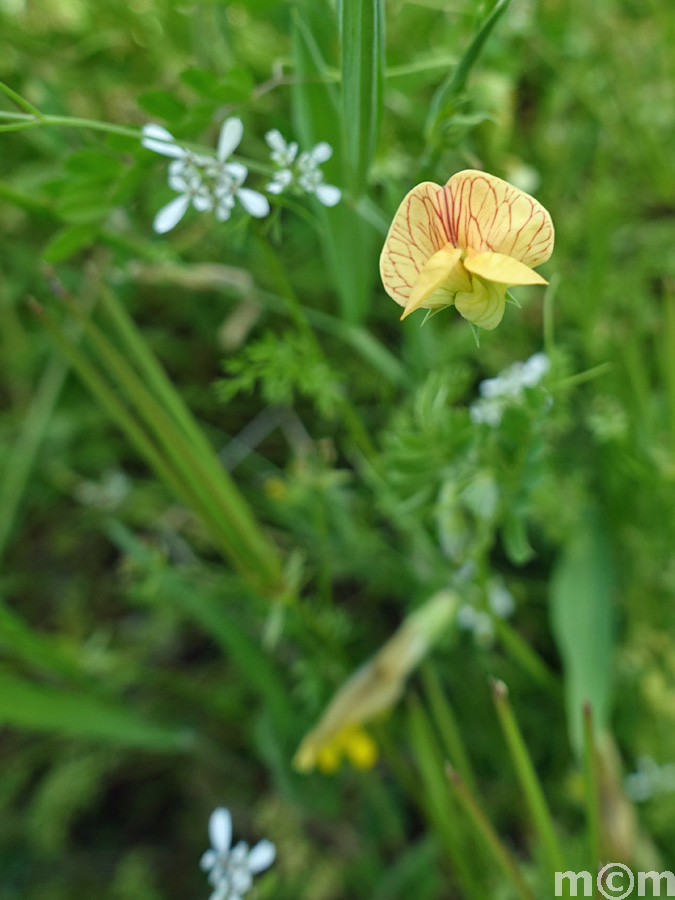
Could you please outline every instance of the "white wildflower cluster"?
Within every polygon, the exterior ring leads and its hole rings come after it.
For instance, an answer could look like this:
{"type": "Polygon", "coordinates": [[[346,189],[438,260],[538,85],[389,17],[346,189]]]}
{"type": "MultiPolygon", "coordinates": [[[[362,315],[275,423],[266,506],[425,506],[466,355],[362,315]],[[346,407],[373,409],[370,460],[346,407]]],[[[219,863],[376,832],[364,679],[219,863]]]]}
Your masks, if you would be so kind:
{"type": "Polygon", "coordinates": [[[268,131],[265,138],[271,150],[271,160],[278,168],[266,188],[271,194],[280,194],[289,188],[294,187],[305,193],[313,194],[322,204],[328,207],[334,206],[341,200],[341,192],[339,188],[325,183],[323,174],[319,167],[331,158],[333,151],[329,143],[323,142],[316,145],[312,150],[298,154],[299,148],[297,142],[288,143],[277,129],[268,131]]]}
{"type": "Polygon", "coordinates": [[[489,611],[480,609],[469,603],[464,603],[457,611],[457,623],[459,628],[472,632],[477,643],[482,646],[488,646],[492,643],[494,636],[494,617],[503,619],[511,616],[515,608],[514,599],[500,578],[491,578],[487,586],[487,594],[489,611]]]}
{"type": "MultiPolygon", "coordinates": [[[[243,186],[248,174],[247,166],[230,158],[243,138],[243,123],[239,118],[231,117],[222,124],[215,157],[190,151],[179,145],[171,133],[161,126],[151,123],[143,127],[142,146],[172,159],[168,171],[168,185],[178,196],[159,211],[153,220],[153,229],[161,235],[177,226],[191,205],[199,212],[213,212],[220,222],[229,219],[237,200],[250,216],[262,218],[270,212],[270,204],[264,194],[243,186]]],[[[317,144],[311,151],[298,154],[298,145],[295,141],[288,145],[278,130],[272,130],[266,134],[266,141],[272,150],[271,160],[277,168],[266,188],[270,194],[279,194],[291,186],[316,196],[325,206],[334,206],[341,198],[341,191],[336,187],[325,183],[319,166],[332,156],[332,148],[325,142],[317,144]]]]}
{"type": "Polygon", "coordinates": [[[260,840],[251,850],[246,842],[240,841],[232,848],[232,820],[230,812],[225,808],[219,807],[211,814],[209,822],[209,835],[212,847],[203,854],[200,864],[202,869],[208,872],[208,879],[214,889],[209,900],[240,900],[253,886],[253,876],[267,869],[274,861],[277,852],[274,844],[267,840],[260,840]]]}
{"type": "Polygon", "coordinates": [[[482,381],[479,386],[481,397],[472,403],[469,410],[472,421],[477,425],[486,424],[494,428],[500,424],[506,408],[520,402],[523,398],[524,389],[538,386],[550,367],[549,358],[543,353],[537,353],[524,362],[516,362],[494,378],[482,381]]]}
{"type": "Polygon", "coordinates": [[[661,793],[670,793],[675,792],[675,763],[660,765],[653,759],[645,754],[637,759],[637,770],[625,778],[624,785],[627,796],[634,802],[645,802],[655,795],[661,793]]]}
{"type": "Polygon", "coordinates": [[[269,202],[263,194],[243,186],[248,174],[248,168],[240,163],[228,160],[239,145],[243,135],[243,125],[240,119],[233,117],[225,120],[221,129],[215,157],[189,151],[178,145],[172,135],[161,126],[154,124],[144,125],[142,143],[146,148],[165,156],[173,158],[169,166],[168,179],[169,187],[179,195],[158,212],[153,222],[153,229],[160,234],[166,233],[176,226],[191,205],[200,212],[213,211],[218,221],[226,221],[230,216],[237,200],[250,215],[259,218],[266,216],[270,210],[269,202]]]}

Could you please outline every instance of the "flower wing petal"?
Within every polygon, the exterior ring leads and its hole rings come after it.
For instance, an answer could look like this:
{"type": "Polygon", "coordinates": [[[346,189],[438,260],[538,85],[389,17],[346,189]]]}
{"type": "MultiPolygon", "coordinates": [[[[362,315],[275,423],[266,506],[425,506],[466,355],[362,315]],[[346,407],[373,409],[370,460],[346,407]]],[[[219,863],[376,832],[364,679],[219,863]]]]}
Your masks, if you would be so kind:
{"type": "Polygon", "coordinates": [[[416,280],[401,318],[402,320],[419,308],[450,305],[456,292],[461,291],[467,292],[471,290],[471,282],[461,262],[462,251],[448,243],[445,247],[433,254],[423,267],[416,280]]]}
{"type": "Polygon", "coordinates": [[[232,819],[229,810],[219,806],[211,815],[209,821],[209,835],[213,848],[220,853],[227,852],[230,848],[232,836],[232,819]]]}
{"type": "Polygon", "coordinates": [[[479,251],[490,251],[511,256],[530,267],[540,265],[550,257],[554,242],[554,230],[549,213],[537,200],[499,178],[476,170],[466,170],[451,176],[445,187],[448,205],[451,235],[449,239],[458,246],[479,251]]]}
{"type": "Polygon", "coordinates": [[[243,134],[243,124],[240,118],[234,117],[230,117],[224,121],[220,131],[217,149],[217,157],[222,162],[230,156],[238,146],[241,141],[243,134]]]}
{"type": "Polygon", "coordinates": [[[450,242],[457,244],[451,237],[449,223],[446,190],[431,182],[423,182],[411,190],[405,197],[395,215],[388,233],[380,259],[380,273],[385,290],[399,305],[406,306],[415,282],[430,257],[450,242]]]}
{"type": "Polygon", "coordinates": [[[153,221],[153,230],[159,234],[163,234],[174,228],[183,217],[189,206],[190,200],[189,195],[185,194],[176,198],[158,211],[153,221]]]}
{"type": "Polygon", "coordinates": [[[547,284],[548,283],[543,277],[523,263],[512,257],[501,253],[487,252],[477,252],[468,251],[464,263],[465,268],[471,273],[479,276],[487,281],[509,285],[547,284]]]}
{"type": "Polygon", "coordinates": [[[274,862],[276,855],[276,849],[274,844],[268,840],[261,840],[250,851],[247,862],[249,870],[253,873],[256,874],[268,868],[274,862]]]}

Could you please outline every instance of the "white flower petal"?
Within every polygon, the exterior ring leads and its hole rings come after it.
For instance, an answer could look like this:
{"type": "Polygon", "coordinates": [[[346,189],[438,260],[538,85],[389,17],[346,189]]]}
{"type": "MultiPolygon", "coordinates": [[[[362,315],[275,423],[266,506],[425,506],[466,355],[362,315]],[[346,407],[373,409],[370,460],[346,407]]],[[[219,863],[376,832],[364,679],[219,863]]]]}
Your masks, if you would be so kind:
{"type": "Polygon", "coordinates": [[[143,137],[141,141],[142,145],[147,148],[162,155],[179,158],[185,156],[185,150],[175,144],[175,138],[167,130],[160,126],[153,123],[150,123],[143,126],[143,137]]]}
{"type": "Polygon", "coordinates": [[[201,188],[192,198],[192,203],[195,209],[201,212],[208,211],[213,209],[213,198],[207,188],[201,188]]]}
{"type": "Polygon", "coordinates": [[[266,133],[265,140],[272,150],[281,153],[285,152],[287,148],[287,145],[285,140],[281,134],[277,129],[272,129],[266,133]]]}
{"type": "Polygon", "coordinates": [[[227,164],[224,169],[224,173],[242,184],[248,174],[248,170],[246,166],[240,163],[233,162],[227,164]]]}
{"type": "Polygon", "coordinates": [[[251,850],[248,857],[248,865],[251,872],[256,874],[268,868],[274,862],[276,855],[276,849],[274,844],[268,840],[260,840],[251,850]]]}
{"type": "Polygon", "coordinates": [[[159,234],[163,234],[175,227],[185,214],[188,208],[190,201],[188,195],[181,195],[159,210],[153,221],[153,230],[159,234]]]}
{"type": "Polygon", "coordinates": [[[231,154],[238,146],[241,141],[243,134],[243,122],[238,118],[232,117],[225,120],[220,131],[218,142],[217,153],[218,158],[221,162],[228,158],[231,154]]]}
{"type": "Polygon", "coordinates": [[[254,217],[261,218],[265,216],[270,212],[270,208],[268,200],[260,193],[251,189],[245,188],[240,188],[237,192],[237,196],[241,204],[248,213],[254,217]]]}
{"type": "Polygon", "coordinates": [[[252,876],[248,869],[237,869],[230,874],[230,883],[231,889],[237,893],[243,895],[251,889],[253,882],[252,876]]]}
{"type": "Polygon", "coordinates": [[[320,202],[327,207],[335,206],[340,200],[342,196],[340,189],[332,185],[320,184],[315,188],[315,193],[320,202]]]}
{"type": "Polygon", "coordinates": [[[216,864],[218,857],[216,851],[212,849],[205,851],[201,858],[200,862],[200,866],[203,870],[207,871],[213,868],[216,864]]]}
{"type": "Polygon", "coordinates": [[[332,147],[326,142],[319,142],[310,152],[310,156],[313,162],[317,164],[323,163],[330,159],[333,153],[332,147]]]}
{"type": "Polygon", "coordinates": [[[273,181],[269,183],[265,186],[265,190],[270,193],[277,195],[282,193],[284,189],[284,185],[278,182],[273,181]]]}
{"type": "Polygon", "coordinates": [[[230,848],[232,836],[232,822],[231,815],[228,809],[219,806],[212,814],[209,821],[209,835],[213,848],[220,853],[226,853],[230,848]]]}

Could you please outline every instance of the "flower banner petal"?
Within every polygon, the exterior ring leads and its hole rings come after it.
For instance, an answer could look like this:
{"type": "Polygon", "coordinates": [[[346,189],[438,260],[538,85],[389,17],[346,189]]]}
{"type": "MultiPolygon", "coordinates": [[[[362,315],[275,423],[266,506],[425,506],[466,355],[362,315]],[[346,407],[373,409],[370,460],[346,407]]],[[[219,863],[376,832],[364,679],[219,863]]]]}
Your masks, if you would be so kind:
{"type": "Polygon", "coordinates": [[[488,281],[514,286],[518,285],[549,284],[543,277],[521,262],[514,258],[501,253],[468,251],[464,263],[465,268],[470,272],[488,281]]]}
{"type": "Polygon", "coordinates": [[[471,292],[471,281],[461,262],[462,250],[449,244],[435,253],[427,262],[418,276],[409,297],[401,319],[405,318],[411,313],[423,307],[446,306],[453,302],[454,294],[459,291],[471,292]]]}
{"type": "Polygon", "coordinates": [[[388,233],[380,259],[380,273],[385,290],[399,305],[406,306],[418,276],[432,255],[450,243],[457,244],[451,237],[444,189],[431,182],[423,182],[411,190],[405,197],[395,215],[388,233]]]}
{"type": "Polygon", "coordinates": [[[449,213],[450,239],[456,246],[508,255],[531,267],[539,265],[548,260],[553,250],[554,230],[549,213],[537,200],[499,178],[476,170],[466,170],[451,176],[445,187],[449,213]]]}

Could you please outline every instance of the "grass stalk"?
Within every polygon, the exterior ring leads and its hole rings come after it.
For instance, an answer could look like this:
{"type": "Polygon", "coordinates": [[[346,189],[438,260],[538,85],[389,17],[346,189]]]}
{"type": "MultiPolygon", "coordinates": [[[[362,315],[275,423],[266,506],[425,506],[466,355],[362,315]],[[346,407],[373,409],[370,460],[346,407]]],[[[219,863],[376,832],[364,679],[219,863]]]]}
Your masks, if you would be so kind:
{"type": "Polygon", "coordinates": [[[476,801],[472,793],[460,776],[450,765],[446,765],[446,773],[453,790],[454,795],[463,809],[475,826],[477,831],[490,854],[498,864],[506,876],[513,884],[522,900],[536,900],[535,896],[525,881],[510,853],[504,845],[476,801]]]}
{"type": "Polygon", "coordinates": [[[421,668],[421,673],[426,695],[433,720],[443,741],[444,749],[452,763],[453,767],[459,772],[471,791],[476,792],[476,782],[472,767],[452,708],[443,689],[435,669],[430,662],[425,662],[421,668]]]}
{"type": "Polygon", "coordinates": [[[531,814],[535,826],[542,842],[548,866],[553,878],[556,871],[565,871],[563,856],[556,834],[552,818],[537,774],[509,701],[507,687],[502,681],[492,680],[492,692],[499,719],[516,772],[522,790],[531,814]]]}

